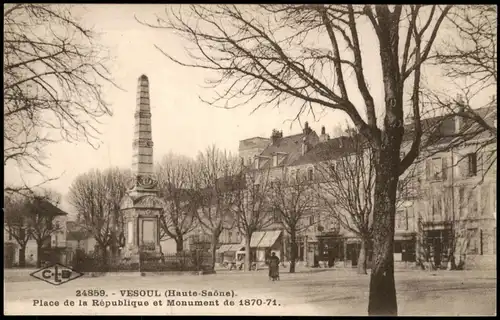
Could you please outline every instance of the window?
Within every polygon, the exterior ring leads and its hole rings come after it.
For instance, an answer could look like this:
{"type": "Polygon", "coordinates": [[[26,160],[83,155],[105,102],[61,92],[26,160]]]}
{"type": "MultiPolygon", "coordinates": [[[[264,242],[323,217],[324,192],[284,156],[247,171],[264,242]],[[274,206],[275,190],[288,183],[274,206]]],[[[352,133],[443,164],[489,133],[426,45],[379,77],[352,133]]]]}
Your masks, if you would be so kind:
{"type": "Polygon", "coordinates": [[[394,241],[394,253],[399,254],[397,253],[401,254],[402,252],[402,242],[400,241],[394,241]]]}
{"type": "Polygon", "coordinates": [[[278,166],[278,155],[274,154],[276,155],[273,155],[273,165],[274,167],[278,166]]]}
{"type": "Polygon", "coordinates": [[[438,196],[434,196],[432,200],[432,220],[434,221],[438,220],[441,216],[442,212],[442,199],[440,195],[436,195],[438,196]]]}
{"type": "Polygon", "coordinates": [[[432,181],[441,180],[445,180],[446,178],[446,158],[434,158],[427,161],[426,170],[426,175],[428,180],[432,181]]]}
{"type": "Polygon", "coordinates": [[[309,168],[308,171],[308,179],[309,181],[313,181],[314,179],[314,172],[312,168],[309,168]]]}
{"type": "Polygon", "coordinates": [[[472,229],[468,229],[467,235],[469,239],[468,240],[468,253],[471,254],[478,254],[479,245],[478,240],[478,229],[476,228],[472,229]]]}
{"type": "Polygon", "coordinates": [[[273,222],[276,223],[280,223],[282,222],[281,218],[281,214],[280,210],[275,208],[273,211],[273,222]]]}
{"type": "Polygon", "coordinates": [[[489,194],[492,189],[490,184],[483,184],[481,187],[481,199],[480,203],[481,205],[479,214],[482,216],[486,216],[491,215],[494,209],[493,203],[492,199],[495,195],[493,197],[489,194]]]}
{"type": "Polygon", "coordinates": [[[478,194],[477,189],[474,189],[470,190],[470,195],[467,199],[466,202],[468,206],[467,219],[477,218],[478,216],[478,198],[477,200],[478,194]]]}
{"type": "Polygon", "coordinates": [[[467,171],[468,176],[476,176],[477,174],[477,153],[471,153],[467,155],[468,169],[468,173],[467,171]]]}
{"type": "Polygon", "coordinates": [[[396,213],[396,217],[395,221],[396,225],[396,229],[403,230],[408,230],[408,218],[406,210],[398,210],[396,213]]]}
{"type": "Polygon", "coordinates": [[[313,215],[312,215],[310,216],[309,217],[309,225],[314,225],[315,224],[315,220],[313,215]]]}

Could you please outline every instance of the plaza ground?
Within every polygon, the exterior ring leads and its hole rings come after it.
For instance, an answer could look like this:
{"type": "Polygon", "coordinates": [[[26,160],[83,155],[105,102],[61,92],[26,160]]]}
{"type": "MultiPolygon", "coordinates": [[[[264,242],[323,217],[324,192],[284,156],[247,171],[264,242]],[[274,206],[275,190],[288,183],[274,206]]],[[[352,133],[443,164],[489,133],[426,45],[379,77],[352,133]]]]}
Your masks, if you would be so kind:
{"type": "MultiPolygon", "coordinates": [[[[367,315],[369,275],[357,275],[353,269],[321,269],[319,270],[301,270],[293,275],[282,270],[280,282],[269,281],[265,270],[248,273],[240,271],[220,271],[216,274],[199,276],[187,275],[149,276],[143,277],[126,275],[91,278],[83,277],[62,285],[56,286],[31,278],[26,270],[6,270],[4,281],[4,315],[83,314],[89,315],[106,314],[164,315],[177,314],[238,315],[363,315],[367,315]],[[201,290],[234,291],[236,297],[177,297],[176,300],[219,301],[220,306],[167,306],[166,301],[171,299],[164,296],[160,298],[121,297],[120,289],[157,289],[162,295],[169,289],[201,294],[201,290]],[[76,291],[89,289],[105,290],[107,297],[102,301],[121,300],[126,299],[140,301],[148,300],[151,304],[146,307],[107,307],[92,306],[92,297],[76,297],[76,291]],[[48,307],[33,306],[33,300],[59,301],[60,307],[48,307]],[[66,299],[75,300],[75,306],[63,306],[66,299]],[[234,301],[235,306],[224,306],[224,300],[234,301]],[[88,306],[78,306],[79,300],[88,300],[88,306]],[[152,306],[154,300],[162,300],[162,306],[152,306]]],[[[440,271],[436,272],[405,270],[395,273],[398,298],[399,315],[452,316],[461,315],[496,315],[496,271],[440,271]]]]}

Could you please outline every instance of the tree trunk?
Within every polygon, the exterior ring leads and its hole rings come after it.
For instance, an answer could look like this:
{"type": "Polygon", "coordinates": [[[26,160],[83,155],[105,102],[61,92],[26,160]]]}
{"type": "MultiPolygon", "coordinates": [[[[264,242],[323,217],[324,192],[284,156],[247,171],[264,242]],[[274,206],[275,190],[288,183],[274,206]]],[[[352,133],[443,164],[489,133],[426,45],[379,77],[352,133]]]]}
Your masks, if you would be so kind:
{"type": "Polygon", "coordinates": [[[245,250],[244,269],[246,271],[251,271],[251,265],[252,261],[251,256],[251,248],[250,243],[251,245],[251,239],[252,233],[249,233],[246,238],[245,241],[245,250]]]}
{"type": "Polygon", "coordinates": [[[362,238],[361,240],[361,244],[360,249],[358,260],[357,271],[358,274],[367,274],[367,256],[366,252],[367,246],[367,242],[366,240],[362,238]]]}
{"type": "Polygon", "coordinates": [[[175,238],[176,244],[176,252],[179,253],[183,251],[183,247],[184,241],[182,234],[181,236],[179,236],[175,238]]]}
{"type": "Polygon", "coordinates": [[[383,133],[383,139],[381,147],[376,157],[376,171],[374,197],[373,236],[373,259],[370,283],[368,314],[372,315],[397,316],[397,305],[394,275],[394,264],[393,247],[395,222],[396,196],[399,174],[399,153],[402,133],[398,136],[398,128],[392,127],[386,123],[386,133],[383,133]]]}
{"type": "MultiPolygon", "coordinates": [[[[457,270],[457,266],[455,258],[455,251],[456,245],[455,240],[455,236],[453,233],[453,237],[450,246],[448,258],[449,264],[449,269],[452,270],[457,270]]],[[[453,228],[453,232],[455,231],[453,228]]]]}
{"type": "Polygon", "coordinates": [[[293,229],[290,236],[291,237],[290,260],[290,264],[289,273],[295,273],[295,269],[297,253],[296,233],[293,229]]]}
{"type": "Polygon", "coordinates": [[[40,268],[42,264],[42,247],[43,243],[37,241],[37,260],[36,264],[37,268],[40,268]]]}
{"type": "Polygon", "coordinates": [[[26,267],[26,245],[22,246],[20,246],[19,253],[19,267],[22,268],[26,267]]]}
{"type": "Polygon", "coordinates": [[[212,261],[211,262],[211,270],[214,271],[215,271],[216,256],[216,252],[219,238],[220,232],[219,234],[215,233],[212,236],[210,249],[212,261]]]}
{"type": "MultiPolygon", "coordinates": [[[[102,258],[101,264],[103,269],[105,269],[107,267],[108,263],[108,257],[107,246],[103,245],[100,246],[101,256],[101,260],[102,258]]],[[[99,270],[102,271],[107,271],[105,270],[99,270]]]]}
{"type": "Polygon", "coordinates": [[[111,240],[110,248],[111,254],[112,264],[114,265],[116,261],[120,260],[119,259],[118,244],[118,236],[117,232],[114,232],[112,237],[111,240]]]}

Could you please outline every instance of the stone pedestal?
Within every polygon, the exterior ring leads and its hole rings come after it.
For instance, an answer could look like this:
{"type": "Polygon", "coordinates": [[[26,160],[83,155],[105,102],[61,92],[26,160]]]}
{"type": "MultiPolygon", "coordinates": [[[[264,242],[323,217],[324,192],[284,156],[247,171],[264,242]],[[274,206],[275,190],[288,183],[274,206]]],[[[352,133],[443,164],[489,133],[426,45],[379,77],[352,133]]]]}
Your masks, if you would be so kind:
{"type": "Polygon", "coordinates": [[[160,236],[160,218],[163,207],[161,199],[153,195],[146,195],[134,196],[132,192],[123,199],[121,209],[124,216],[125,246],[122,251],[123,263],[132,264],[141,262],[141,254],[152,260],[160,259],[161,255],[160,236]]]}

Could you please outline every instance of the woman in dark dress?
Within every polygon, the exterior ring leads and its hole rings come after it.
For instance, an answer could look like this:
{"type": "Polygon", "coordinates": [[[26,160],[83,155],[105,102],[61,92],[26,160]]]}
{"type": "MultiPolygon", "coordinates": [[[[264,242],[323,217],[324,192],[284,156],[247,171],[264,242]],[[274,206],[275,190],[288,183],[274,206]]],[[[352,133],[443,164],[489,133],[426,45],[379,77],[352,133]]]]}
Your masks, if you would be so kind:
{"type": "Polygon", "coordinates": [[[279,266],[280,260],[275,254],[275,252],[272,252],[271,256],[269,259],[269,278],[274,281],[275,280],[279,280],[279,266]]]}

